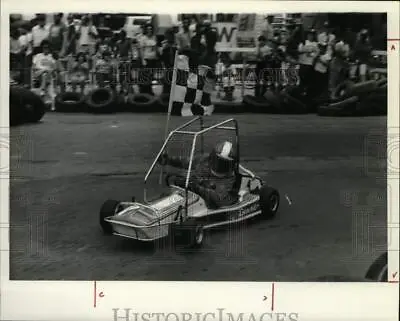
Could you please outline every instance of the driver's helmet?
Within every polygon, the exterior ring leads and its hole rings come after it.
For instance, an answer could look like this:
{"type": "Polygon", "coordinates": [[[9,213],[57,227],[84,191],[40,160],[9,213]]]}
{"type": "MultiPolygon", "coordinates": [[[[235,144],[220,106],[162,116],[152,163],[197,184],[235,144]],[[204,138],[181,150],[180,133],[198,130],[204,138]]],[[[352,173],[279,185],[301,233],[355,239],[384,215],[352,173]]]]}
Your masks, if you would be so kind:
{"type": "Polygon", "coordinates": [[[213,174],[218,177],[224,177],[232,175],[234,171],[237,164],[237,152],[234,144],[229,141],[225,141],[219,143],[215,146],[210,154],[210,169],[213,174]]]}

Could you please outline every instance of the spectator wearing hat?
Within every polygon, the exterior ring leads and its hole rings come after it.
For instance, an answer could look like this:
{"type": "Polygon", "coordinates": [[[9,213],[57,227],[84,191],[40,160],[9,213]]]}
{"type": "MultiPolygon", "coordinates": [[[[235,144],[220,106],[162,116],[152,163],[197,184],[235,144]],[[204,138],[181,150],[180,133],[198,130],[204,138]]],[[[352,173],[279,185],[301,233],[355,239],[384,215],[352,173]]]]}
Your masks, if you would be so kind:
{"type": "Polygon", "coordinates": [[[49,31],[49,41],[53,52],[55,52],[59,53],[62,51],[64,42],[64,38],[66,33],[66,26],[62,21],[63,13],[59,13],[54,15],[54,23],[50,26],[49,31]]]}
{"type": "Polygon", "coordinates": [[[36,20],[37,24],[32,28],[32,37],[33,55],[35,55],[41,52],[41,46],[43,41],[49,39],[49,29],[46,25],[46,16],[43,14],[38,14],[36,18],[36,20]]]}
{"type": "Polygon", "coordinates": [[[117,59],[120,61],[119,66],[119,73],[120,77],[119,78],[121,87],[124,91],[129,92],[128,85],[130,81],[130,57],[131,51],[132,39],[127,38],[127,33],[123,30],[121,30],[118,35],[118,38],[116,43],[116,47],[117,59]]]}
{"type": "Polygon", "coordinates": [[[359,80],[362,81],[366,81],[367,77],[367,69],[368,69],[367,65],[369,60],[371,56],[372,46],[369,37],[369,33],[367,29],[362,29],[359,34],[354,48],[354,57],[359,64],[359,80]]]}
{"type": "Polygon", "coordinates": [[[152,83],[154,75],[155,69],[157,68],[158,64],[159,53],[157,44],[157,40],[155,35],[153,26],[150,24],[145,24],[145,32],[140,41],[141,54],[142,62],[142,68],[140,78],[140,87],[142,93],[154,94],[152,90],[152,83]]]}
{"type": "Polygon", "coordinates": [[[313,76],[313,71],[314,61],[318,54],[319,49],[318,44],[316,40],[316,33],[314,29],[307,30],[307,37],[304,41],[299,44],[298,49],[299,57],[298,61],[300,66],[299,73],[300,81],[300,85],[306,93],[307,92],[311,84],[313,76]]]}
{"type": "Polygon", "coordinates": [[[96,28],[93,24],[90,16],[86,15],[82,17],[81,25],[79,27],[77,31],[78,43],[78,51],[87,53],[92,56],[95,52],[96,42],[98,36],[98,32],[96,28]]]}

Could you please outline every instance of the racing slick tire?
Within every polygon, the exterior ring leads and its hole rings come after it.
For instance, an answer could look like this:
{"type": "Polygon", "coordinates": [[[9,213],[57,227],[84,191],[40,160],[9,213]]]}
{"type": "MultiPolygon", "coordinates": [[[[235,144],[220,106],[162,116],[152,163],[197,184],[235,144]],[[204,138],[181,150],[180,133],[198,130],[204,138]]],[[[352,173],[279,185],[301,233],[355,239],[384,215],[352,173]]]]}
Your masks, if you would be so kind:
{"type": "Polygon", "coordinates": [[[133,106],[131,110],[137,112],[153,112],[157,104],[157,97],[154,96],[146,93],[138,93],[129,98],[128,103],[133,106]]]}
{"type": "Polygon", "coordinates": [[[86,97],[86,103],[88,107],[88,111],[92,113],[109,113],[113,111],[113,106],[116,100],[116,95],[114,91],[110,88],[98,88],[91,91],[86,97]]]}
{"type": "Polygon", "coordinates": [[[260,200],[261,216],[266,219],[270,219],[276,216],[280,203],[280,197],[279,192],[275,189],[269,186],[262,186],[259,192],[260,200]]]}
{"type": "Polygon", "coordinates": [[[203,245],[204,237],[204,230],[203,225],[190,219],[185,221],[178,225],[174,229],[174,237],[177,242],[185,247],[193,249],[195,248],[199,248],[203,245]]]}
{"type": "Polygon", "coordinates": [[[14,125],[24,123],[35,123],[40,121],[43,117],[46,111],[46,107],[44,102],[40,96],[33,92],[28,89],[22,87],[12,86],[10,89],[10,124],[14,125]]]}
{"type": "Polygon", "coordinates": [[[99,221],[101,227],[104,233],[104,234],[109,235],[113,233],[112,225],[104,220],[107,217],[112,216],[116,214],[118,210],[120,202],[115,200],[108,200],[103,203],[103,204],[100,210],[99,221]]]}
{"type": "Polygon", "coordinates": [[[56,111],[61,112],[77,112],[82,111],[82,110],[84,106],[85,97],[83,94],[75,92],[67,92],[59,94],[55,98],[55,105],[56,111]]]}
{"type": "Polygon", "coordinates": [[[388,254],[386,251],[385,253],[381,254],[371,265],[367,271],[365,277],[366,279],[381,282],[387,282],[388,280],[388,254]]]}

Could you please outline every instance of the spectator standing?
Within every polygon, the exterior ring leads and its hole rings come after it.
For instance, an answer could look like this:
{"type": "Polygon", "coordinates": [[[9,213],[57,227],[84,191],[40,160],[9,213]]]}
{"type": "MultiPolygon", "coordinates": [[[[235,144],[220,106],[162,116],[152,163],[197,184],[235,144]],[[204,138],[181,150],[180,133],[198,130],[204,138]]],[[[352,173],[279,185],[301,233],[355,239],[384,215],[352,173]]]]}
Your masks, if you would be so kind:
{"type": "Polygon", "coordinates": [[[366,81],[367,79],[367,73],[368,69],[367,65],[371,55],[372,48],[368,34],[368,29],[364,29],[360,31],[360,32],[354,48],[354,58],[358,61],[359,65],[359,80],[362,81],[366,81]]]}
{"type": "Polygon", "coordinates": [[[54,15],[54,23],[50,26],[49,33],[49,40],[51,48],[53,52],[61,53],[63,46],[64,42],[64,38],[66,34],[66,26],[62,21],[63,13],[59,13],[54,15]]]}
{"type": "Polygon", "coordinates": [[[161,60],[163,64],[164,70],[164,75],[162,80],[163,84],[163,93],[169,94],[171,89],[173,71],[175,59],[175,55],[177,50],[177,46],[175,44],[174,31],[170,29],[165,34],[165,41],[161,49],[161,60]]]}
{"type": "Polygon", "coordinates": [[[273,49],[271,45],[267,42],[265,37],[261,35],[258,37],[257,54],[257,62],[255,70],[256,76],[255,96],[262,96],[266,89],[266,87],[270,81],[267,74],[271,71],[272,51],[273,49]]]}
{"type": "Polygon", "coordinates": [[[119,38],[116,44],[116,55],[119,61],[119,80],[121,85],[121,89],[126,92],[130,91],[128,87],[130,80],[130,63],[131,45],[132,39],[127,38],[127,33],[122,29],[119,34],[119,38]]]}
{"type": "Polygon", "coordinates": [[[81,24],[78,29],[77,33],[78,39],[79,52],[84,52],[90,55],[90,56],[94,54],[95,52],[96,40],[98,36],[98,33],[96,28],[92,23],[91,17],[87,15],[86,15],[82,17],[82,19],[81,24]]]}
{"type": "Polygon", "coordinates": [[[44,40],[48,40],[49,36],[49,29],[46,25],[46,16],[43,14],[38,14],[36,19],[37,23],[32,29],[32,39],[33,51],[33,55],[35,55],[41,52],[41,45],[44,40]]]}
{"type": "Polygon", "coordinates": [[[214,70],[216,64],[218,59],[217,57],[217,53],[215,49],[218,37],[217,32],[213,29],[211,27],[211,23],[208,19],[203,22],[203,26],[204,28],[202,33],[202,37],[199,42],[204,44],[205,48],[204,54],[200,57],[200,64],[205,65],[211,68],[214,70]]]}
{"type": "Polygon", "coordinates": [[[300,65],[299,73],[300,81],[300,85],[305,93],[306,91],[307,93],[313,79],[313,71],[314,61],[319,52],[318,44],[316,40],[316,34],[314,29],[312,29],[307,31],[307,39],[299,44],[298,49],[298,61],[300,65]]]}
{"type": "Polygon", "coordinates": [[[145,32],[140,41],[141,54],[142,62],[142,72],[140,77],[141,89],[142,93],[154,94],[152,90],[152,83],[154,75],[155,70],[158,65],[158,56],[157,41],[154,32],[153,27],[150,23],[145,26],[145,32]]]}
{"type": "Polygon", "coordinates": [[[329,85],[330,97],[334,99],[335,88],[341,83],[348,78],[349,71],[349,67],[347,61],[349,53],[349,47],[344,41],[340,41],[336,43],[334,50],[334,54],[329,67],[329,85]]]}
{"type": "Polygon", "coordinates": [[[97,59],[96,62],[95,68],[97,84],[98,84],[101,89],[107,85],[105,84],[109,84],[114,87],[114,83],[112,57],[111,52],[107,51],[103,53],[101,58],[97,59]]]}
{"type": "Polygon", "coordinates": [[[182,28],[176,37],[177,39],[177,44],[178,50],[186,50],[190,48],[192,33],[189,28],[190,28],[190,22],[188,18],[184,18],[182,24],[182,28]]]}
{"type": "Polygon", "coordinates": [[[62,56],[74,55],[76,53],[77,47],[77,28],[74,22],[73,16],[74,15],[70,14],[67,17],[67,23],[65,31],[64,41],[63,48],[61,55],[62,56]]]}

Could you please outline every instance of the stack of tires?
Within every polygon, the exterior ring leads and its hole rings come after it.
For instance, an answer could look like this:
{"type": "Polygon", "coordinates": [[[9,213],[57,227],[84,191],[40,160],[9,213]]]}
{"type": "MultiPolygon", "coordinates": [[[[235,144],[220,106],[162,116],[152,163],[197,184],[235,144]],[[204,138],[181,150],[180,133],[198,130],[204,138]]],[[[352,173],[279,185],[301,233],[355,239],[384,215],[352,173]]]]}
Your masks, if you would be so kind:
{"type": "Polygon", "coordinates": [[[9,99],[9,108],[10,126],[14,126],[26,123],[36,123],[40,121],[43,117],[46,111],[46,107],[44,102],[41,97],[28,89],[22,87],[17,85],[10,86],[9,99]]]}
{"type": "Polygon", "coordinates": [[[86,95],[76,92],[67,92],[61,93],[56,96],[55,107],[58,112],[70,113],[85,112],[96,114],[105,113],[109,113],[117,111],[117,96],[114,90],[110,88],[98,88],[92,90],[86,95]]]}
{"type": "Polygon", "coordinates": [[[60,94],[56,97],[55,107],[57,112],[69,113],[86,112],[84,113],[100,114],[111,113],[123,111],[130,112],[165,112],[168,110],[169,94],[163,94],[158,97],[150,94],[142,93],[126,96],[118,95],[112,88],[98,88],[92,90],[86,95],[75,92],[67,92],[60,94]]]}
{"type": "Polygon", "coordinates": [[[358,83],[354,83],[350,81],[343,82],[336,88],[333,99],[327,103],[320,106],[317,111],[318,115],[323,116],[341,117],[362,116],[368,116],[387,115],[387,79],[377,80],[379,81],[374,80],[358,83]]]}

